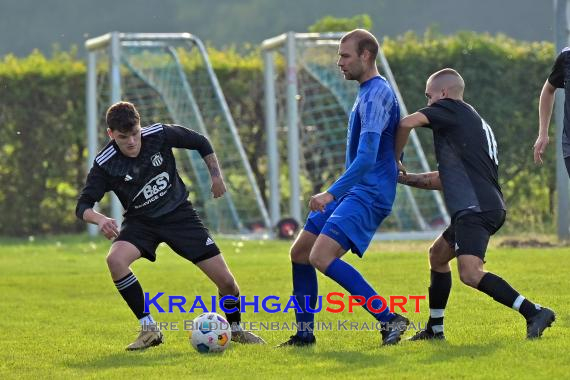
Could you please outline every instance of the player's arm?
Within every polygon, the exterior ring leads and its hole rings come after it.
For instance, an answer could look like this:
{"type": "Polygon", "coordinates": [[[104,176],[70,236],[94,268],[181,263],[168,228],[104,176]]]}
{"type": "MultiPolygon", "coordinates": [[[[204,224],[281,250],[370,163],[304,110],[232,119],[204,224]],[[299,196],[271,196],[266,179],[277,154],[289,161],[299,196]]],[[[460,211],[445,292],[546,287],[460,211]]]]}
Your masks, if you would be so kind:
{"type": "Polygon", "coordinates": [[[217,158],[215,153],[211,153],[203,158],[208,168],[211,177],[212,183],[211,191],[215,199],[216,198],[221,197],[227,190],[224,182],[217,158]]]}
{"type": "Polygon", "coordinates": [[[93,224],[96,224],[101,232],[106,238],[110,240],[118,237],[119,232],[118,227],[116,220],[108,217],[100,213],[92,208],[87,208],[83,213],[82,219],[86,222],[93,224]]]}
{"type": "Polygon", "coordinates": [[[376,159],[380,142],[380,134],[373,132],[365,132],[360,135],[358,148],[356,157],[349,167],[337,181],[325,192],[317,194],[311,197],[309,204],[309,208],[314,211],[324,211],[325,206],[333,200],[339,198],[354,185],[359,182],[366,172],[367,172],[374,166],[376,159]]]}
{"type": "Polygon", "coordinates": [[[380,144],[381,136],[379,133],[371,132],[365,132],[360,135],[357,154],[354,160],[348,168],[343,174],[327,191],[337,199],[343,195],[353,186],[359,182],[366,173],[374,167],[380,144]]]}
{"type": "Polygon", "coordinates": [[[204,136],[193,130],[176,125],[164,126],[164,129],[167,143],[172,147],[189,149],[198,151],[206,164],[209,171],[212,183],[211,191],[215,199],[220,197],[226,192],[226,188],[219,163],[209,140],[204,136]]]}
{"type": "Polygon", "coordinates": [[[543,164],[542,156],[549,142],[548,132],[555,98],[555,94],[556,88],[546,79],[542,89],[539,100],[539,129],[538,136],[534,144],[534,162],[538,164],[543,164]]]}
{"type": "MultiPolygon", "coordinates": [[[[398,162],[401,159],[404,148],[409,138],[410,133],[413,128],[421,127],[429,124],[429,120],[427,118],[422,112],[416,112],[412,114],[405,117],[400,120],[396,135],[395,146],[395,157],[398,162]]],[[[400,163],[399,166],[401,169],[405,169],[400,163]]]]}
{"type": "Polygon", "coordinates": [[[103,171],[95,163],[87,176],[86,184],[80,194],[76,208],[76,216],[87,223],[96,224],[103,235],[108,239],[112,239],[118,236],[118,226],[115,220],[104,215],[93,209],[96,202],[100,201],[107,190],[107,183],[103,171]]]}
{"type": "Polygon", "coordinates": [[[534,162],[541,165],[543,157],[542,156],[549,142],[548,131],[552,114],[552,110],[555,98],[554,96],[556,88],[563,88],[565,83],[566,71],[565,67],[568,53],[568,46],[557,57],[550,73],[542,88],[539,100],[539,131],[538,136],[533,147],[534,162]]]}
{"type": "Polygon", "coordinates": [[[432,190],[442,190],[442,186],[439,175],[438,170],[433,172],[421,173],[399,173],[398,182],[405,185],[421,189],[432,190]]]}
{"type": "Polygon", "coordinates": [[[376,161],[382,133],[389,123],[392,104],[387,104],[385,97],[390,95],[391,91],[386,88],[375,93],[357,106],[361,121],[361,129],[356,157],[347,169],[337,181],[325,192],[312,196],[308,207],[314,211],[323,211],[326,205],[334,199],[338,199],[348,191],[353,186],[359,182],[368,171],[374,167],[376,161]]]}

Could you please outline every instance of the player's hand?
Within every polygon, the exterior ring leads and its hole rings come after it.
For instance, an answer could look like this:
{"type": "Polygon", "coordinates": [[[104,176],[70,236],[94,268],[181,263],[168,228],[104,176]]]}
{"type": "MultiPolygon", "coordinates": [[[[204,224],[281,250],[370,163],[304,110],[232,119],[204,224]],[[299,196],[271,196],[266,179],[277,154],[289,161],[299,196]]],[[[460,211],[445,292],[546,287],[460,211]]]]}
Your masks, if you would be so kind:
{"type": "Polygon", "coordinates": [[[111,240],[117,237],[118,237],[119,233],[118,226],[115,219],[109,218],[104,216],[100,219],[98,223],[98,227],[101,232],[107,239],[111,240]]]}
{"type": "Polygon", "coordinates": [[[401,184],[406,184],[407,180],[407,170],[400,160],[398,162],[398,175],[397,182],[401,184]]]}
{"type": "Polygon", "coordinates": [[[211,192],[212,192],[214,198],[218,198],[220,197],[227,191],[226,186],[222,178],[220,177],[213,177],[212,180],[211,192]]]}
{"type": "Polygon", "coordinates": [[[397,182],[401,184],[405,185],[407,184],[408,174],[400,171],[399,170],[398,175],[397,182]]]}
{"type": "Polygon", "coordinates": [[[313,211],[317,211],[324,212],[326,205],[334,200],[334,199],[333,195],[327,192],[323,192],[312,196],[309,203],[309,208],[313,211]]]}
{"type": "Polygon", "coordinates": [[[398,166],[398,170],[399,174],[400,172],[404,174],[405,175],[407,174],[407,170],[404,165],[401,161],[400,159],[397,164],[398,166]]]}
{"type": "Polygon", "coordinates": [[[534,160],[535,164],[543,164],[543,161],[542,156],[546,148],[549,143],[549,139],[548,135],[544,136],[539,135],[534,145],[534,160]]]}

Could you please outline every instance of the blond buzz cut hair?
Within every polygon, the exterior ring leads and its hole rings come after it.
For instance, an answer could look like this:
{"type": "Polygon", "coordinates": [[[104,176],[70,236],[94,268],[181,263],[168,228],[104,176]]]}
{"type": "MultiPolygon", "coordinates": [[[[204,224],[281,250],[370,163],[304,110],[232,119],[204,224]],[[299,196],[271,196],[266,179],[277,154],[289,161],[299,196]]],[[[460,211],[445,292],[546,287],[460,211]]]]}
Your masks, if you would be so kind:
{"type": "Polygon", "coordinates": [[[432,74],[428,79],[428,83],[432,82],[432,85],[437,85],[436,87],[443,89],[444,88],[448,90],[453,96],[458,97],[462,97],[465,87],[465,83],[463,79],[459,73],[455,70],[451,68],[444,68],[432,74]]]}
{"type": "Polygon", "coordinates": [[[376,38],[373,34],[368,31],[364,29],[355,29],[345,34],[341,39],[339,43],[343,43],[349,40],[353,40],[356,41],[357,53],[360,56],[366,50],[370,52],[373,61],[375,61],[378,53],[379,48],[379,44],[376,38]]]}

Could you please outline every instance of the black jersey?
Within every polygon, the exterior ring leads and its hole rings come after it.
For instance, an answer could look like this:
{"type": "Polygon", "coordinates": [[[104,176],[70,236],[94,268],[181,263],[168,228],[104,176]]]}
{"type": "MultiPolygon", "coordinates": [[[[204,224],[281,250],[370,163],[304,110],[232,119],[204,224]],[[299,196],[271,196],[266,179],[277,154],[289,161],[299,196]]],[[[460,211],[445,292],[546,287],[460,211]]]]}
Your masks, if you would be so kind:
{"type": "Polygon", "coordinates": [[[443,189],[444,197],[449,213],[453,216],[458,212],[464,210],[470,210],[477,212],[505,209],[505,204],[498,180],[498,160],[496,140],[490,127],[479,115],[473,107],[462,101],[447,99],[442,99],[429,106],[418,111],[426,116],[430,123],[428,127],[433,130],[434,143],[439,174],[443,189]]]}
{"type": "Polygon", "coordinates": [[[202,157],[214,152],[211,145],[205,137],[196,132],[177,125],[155,124],[142,129],[141,136],[141,149],[139,155],[133,158],[123,155],[113,140],[106,145],[97,155],[87,178],[86,184],[79,197],[76,212],[77,216],[81,219],[85,210],[92,207],[109,191],[115,192],[125,211],[124,216],[129,217],[136,216],[154,218],[167,214],[175,209],[187,200],[188,192],[185,185],[178,174],[172,148],[183,148],[197,150],[202,157]]]}
{"type": "Polygon", "coordinates": [[[570,157],[570,47],[565,47],[558,56],[553,66],[551,73],[548,78],[549,83],[556,88],[564,88],[565,94],[565,99],[562,140],[562,148],[564,158],[570,157]]]}

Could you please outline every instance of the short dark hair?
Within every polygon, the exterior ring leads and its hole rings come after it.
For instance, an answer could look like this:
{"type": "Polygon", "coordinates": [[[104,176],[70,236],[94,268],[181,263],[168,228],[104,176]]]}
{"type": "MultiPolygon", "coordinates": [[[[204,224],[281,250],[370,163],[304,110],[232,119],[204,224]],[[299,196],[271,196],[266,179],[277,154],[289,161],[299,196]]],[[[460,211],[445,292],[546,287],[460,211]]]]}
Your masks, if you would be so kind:
{"type": "Polygon", "coordinates": [[[373,61],[375,61],[378,53],[379,48],[379,44],[377,40],[373,34],[364,29],[356,29],[349,32],[342,37],[340,41],[342,43],[347,41],[351,39],[355,39],[357,44],[357,53],[360,57],[364,51],[364,50],[368,50],[371,54],[373,61]]]}
{"type": "Polygon", "coordinates": [[[106,113],[106,121],[108,128],[114,131],[118,130],[120,132],[129,132],[140,123],[140,116],[136,108],[131,102],[121,101],[110,106],[106,113]]]}

